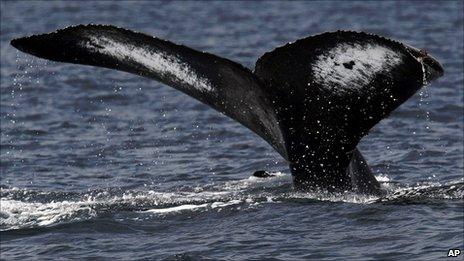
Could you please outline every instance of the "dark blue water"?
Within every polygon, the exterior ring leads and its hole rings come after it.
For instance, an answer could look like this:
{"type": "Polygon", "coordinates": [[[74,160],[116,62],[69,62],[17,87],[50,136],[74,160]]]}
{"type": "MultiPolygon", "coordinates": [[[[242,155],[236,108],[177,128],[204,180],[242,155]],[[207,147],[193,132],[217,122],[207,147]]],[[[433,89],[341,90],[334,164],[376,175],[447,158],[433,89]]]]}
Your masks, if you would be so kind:
{"type": "Polygon", "coordinates": [[[461,1],[431,2],[164,2],[113,2],[1,1],[1,183],[0,230],[2,259],[48,258],[53,259],[84,258],[210,260],[268,259],[283,260],[407,259],[430,260],[445,258],[450,248],[463,248],[463,198],[464,192],[463,169],[463,5],[461,1]],[[88,22],[113,24],[154,35],[235,60],[251,68],[262,53],[296,39],[331,30],[344,29],[362,30],[387,36],[420,48],[425,48],[442,63],[446,71],[445,76],[422,90],[374,128],[359,146],[389,194],[382,198],[353,195],[331,195],[293,192],[287,165],[270,146],[244,127],[180,92],[156,82],[125,73],[97,68],[49,62],[18,52],[8,44],[12,38],[88,22]],[[249,177],[253,171],[264,169],[279,173],[276,177],[263,180],[249,177]]]}

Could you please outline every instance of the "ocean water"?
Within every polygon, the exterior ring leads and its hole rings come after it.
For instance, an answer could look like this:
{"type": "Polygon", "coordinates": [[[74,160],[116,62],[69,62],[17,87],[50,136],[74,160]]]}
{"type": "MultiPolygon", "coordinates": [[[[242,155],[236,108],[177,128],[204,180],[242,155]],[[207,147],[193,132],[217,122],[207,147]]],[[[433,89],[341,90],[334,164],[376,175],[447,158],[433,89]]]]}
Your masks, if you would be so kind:
{"type": "Polygon", "coordinates": [[[462,1],[328,2],[157,2],[1,1],[1,72],[0,255],[1,259],[76,259],[231,260],[435,260],[446,257],[449,249],[464,249],[463,108],[464,83],[463,6],[462,1]],[[157,82],[125,73],[98,68],[49,62],[19,52],[8,44],[12,38],[90,22],[116,25],[150,34],[237,61],[250,68],[263,53],[283,44],[314,34],[342,29],[372,32],[426,49],[443,64],[446,74],[419,92],[373,129],[358,146],[388,193],[383,197],[370,197],[353,194],[337,195],[295,192],[292,188],[291,175],[283,159],[265,142],[246,128],[186,95],[157,82]],[[252,172],[263,169],[275,172],[275,177],[265,179],[251,178],[252,172]]]}

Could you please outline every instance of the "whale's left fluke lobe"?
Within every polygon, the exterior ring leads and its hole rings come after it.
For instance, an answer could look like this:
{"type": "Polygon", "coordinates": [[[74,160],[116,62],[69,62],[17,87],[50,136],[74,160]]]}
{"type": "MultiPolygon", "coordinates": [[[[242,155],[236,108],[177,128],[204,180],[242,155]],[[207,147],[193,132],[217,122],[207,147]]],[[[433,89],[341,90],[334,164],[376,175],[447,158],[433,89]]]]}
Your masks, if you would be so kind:
{"type": "Polygon", "coordinates": [[[158,80],[187,94],[225,114],[241,123],[262,137],[276,149],[283,157],[287,158],[281,131],[269,98],[260,85],[259,81],[251,71],[232,61],[208,53],[196,51],[188,47],[125,29],[106,25],[80,25],[66,28],[51,33],[20,38],[10,41],[13,46],[22,51],[43,58],[55,61],[89,65],[109,68],[124,71],[158,80]]]}

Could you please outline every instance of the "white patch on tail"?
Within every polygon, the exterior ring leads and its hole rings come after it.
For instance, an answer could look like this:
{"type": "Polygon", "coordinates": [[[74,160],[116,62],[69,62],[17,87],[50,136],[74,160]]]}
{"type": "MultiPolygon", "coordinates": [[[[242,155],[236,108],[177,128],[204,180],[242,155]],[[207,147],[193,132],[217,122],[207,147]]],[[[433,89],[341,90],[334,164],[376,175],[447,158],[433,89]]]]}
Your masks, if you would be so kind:
{"type": "Polygon", "coordinates": [[[194,70],[186,63],[175,56],[169,55],[163,52],[152,52],[142,48],[127,43],[123,44],[116,42],[111,39],[100,37],[94,37],[90,36],[90,42],[86,43],[86,47],[92,49],[96,52],[115,57],[120,60],[129,60],[132,62],[143,65],[147,69],[163,76],[167,76],[174,77],[176,81],[192,87],[200,91],[213,91],[210,82],[206,79],[196,74],[194,70]]]}
{"type": "Polygon", "coordinates": [[[391,69],[402,61],[402,55],[387,47],[371,44],[349,44],[343,43],[318,56],[312,66],[316,82],[332,91],[341,92],[358,90],[365,86],[379,74],[391,69]],[[351,69],[346,67],[352,67],[351,69]]]}

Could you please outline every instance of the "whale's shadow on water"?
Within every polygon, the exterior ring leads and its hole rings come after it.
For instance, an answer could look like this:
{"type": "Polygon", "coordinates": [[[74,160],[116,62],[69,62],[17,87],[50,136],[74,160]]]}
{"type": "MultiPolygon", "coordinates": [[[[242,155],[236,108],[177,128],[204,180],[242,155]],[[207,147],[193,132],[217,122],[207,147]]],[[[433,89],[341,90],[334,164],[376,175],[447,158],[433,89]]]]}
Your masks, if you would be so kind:
{"type": "Polygon", "coordinates": [[[118,188],[113,188],[94,190],[85,193],[71,192],[49,192],[2,187],[1,192],[0,228],[2,232],[2,240],[7,240],[38,233],[45,233],[59,229],[65,229],[70,226],[86,226],[96,220],[102,220],[116,232],[119,228],[123,231],[128,230],[128,225],[124,224],[125,220],[152,219],[164,222],[168,216],[170,220],[177,217],[182,218],[185,214],[214,213],[224,211],[239,213],[248,210],[257,209],[270,204],[327,204],[398,205],[416,204],[439,205],[445,202],[462,201],[464,194],[464,181],[461,180],[445,184],[425,182],[414,185],[405,185],[393,182],[384,177],[378,177],[386,194],[382,196],[363,195],[354,193],[304,192],[296,191],[292,188],[291,175],[278,172],[273,177],[265,178],[258,178],[253,176],[240,180],[194,187],[187,187],[183,186],[170,192],[161,192],[150,190],[139,191],[135,190],[128,191],[118,188]]]}

